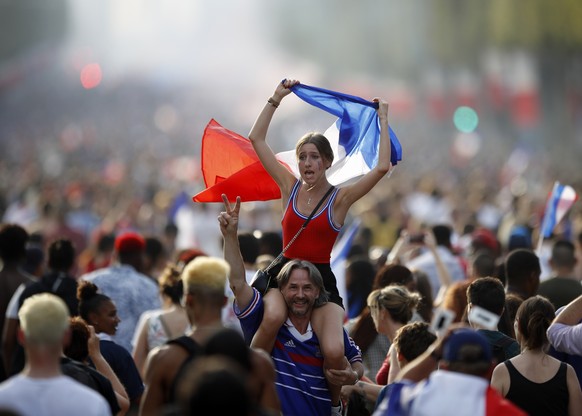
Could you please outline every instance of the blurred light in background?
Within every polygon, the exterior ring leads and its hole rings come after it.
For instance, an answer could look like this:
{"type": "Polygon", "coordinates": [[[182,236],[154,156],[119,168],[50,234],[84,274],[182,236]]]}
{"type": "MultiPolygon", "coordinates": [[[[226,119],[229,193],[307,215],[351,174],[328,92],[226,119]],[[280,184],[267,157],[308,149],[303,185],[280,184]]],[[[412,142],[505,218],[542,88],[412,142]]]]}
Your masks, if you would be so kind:
{"type": "Polygon", "coordinates": [[[470,133],[474,131],[478,126],[479,120],[478,116],[475,110],[470,107],[466,106],[461,106],[456,109],[454,113],[453,120],[455,127],[460,131],[464,133],[470,133]]]}
{"type": "Polygon", "coordinates": [[[176,126],[178,120],[178,116],[176,110],[173,106],[167,105],[161,105],[156,111],[154,115],[154,122],[156,126],[160,131],[164,133],[168,133],[172,131],[176,126]]]}
{"type": "Polygon", "coordinates": [[[481,147],[481,139],[479,135],[473,132],[471,133],[460,133],[456,136],[454,140],[453,147],[454,154],[463,159],[467,160],[471,159],[476,156],[479,151],[481,147]]]}
{"type": "Polygon", "coordinates": [[[83,88],[87,89],[91,89],[95,88],[100,85],[102,78],[102,71],[100,65],[96,63],[92,63],[84,66],[81,71],[80,76],[80,80],[83,88]]]}

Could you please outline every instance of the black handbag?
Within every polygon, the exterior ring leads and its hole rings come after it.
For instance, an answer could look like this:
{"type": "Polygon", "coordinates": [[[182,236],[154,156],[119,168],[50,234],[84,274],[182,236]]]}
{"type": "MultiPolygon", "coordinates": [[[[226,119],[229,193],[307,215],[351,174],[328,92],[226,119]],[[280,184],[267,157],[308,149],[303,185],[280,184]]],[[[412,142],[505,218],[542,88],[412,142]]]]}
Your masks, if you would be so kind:
{"type": "Polygon", "coordinates": [[[295,235],[282,251],[266,268],[257,270],[251,281],[250,285],[259,291],[263,295],[266,293],[270,286],[271,280],[274,278],[272,269],[283,259],[283,255],[307,225],[320,207],[323,202],[335,188],[332,185],[318,203],[295,235]]]}

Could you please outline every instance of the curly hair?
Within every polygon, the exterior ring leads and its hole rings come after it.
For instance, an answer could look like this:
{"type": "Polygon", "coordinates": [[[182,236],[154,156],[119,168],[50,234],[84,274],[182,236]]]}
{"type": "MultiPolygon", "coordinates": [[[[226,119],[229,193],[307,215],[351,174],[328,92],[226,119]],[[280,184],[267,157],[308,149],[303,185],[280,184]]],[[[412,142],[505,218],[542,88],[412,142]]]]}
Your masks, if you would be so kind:
{"type": "Polygon", "coordinates": [[[412,322],[400,328],[396,333],[393,343],[397,351],[409,362],[421,355],[436,339],[436,335],[429,330],[429,325],[424,322],[412,322]]]}

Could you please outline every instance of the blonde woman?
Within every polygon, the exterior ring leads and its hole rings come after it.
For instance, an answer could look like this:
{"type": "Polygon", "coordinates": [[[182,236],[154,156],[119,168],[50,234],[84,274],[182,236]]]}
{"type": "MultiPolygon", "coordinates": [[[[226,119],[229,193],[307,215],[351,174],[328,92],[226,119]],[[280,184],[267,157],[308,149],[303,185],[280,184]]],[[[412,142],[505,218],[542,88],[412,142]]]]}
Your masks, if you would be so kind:
{"type": "Polygon", "coordinates": [[[170,264],[168,264],[162,273],[159,280],[160,293],[162,300],[162,309],[145,312],[140,319],[132,341],[133,347],[132,355],[142,377],[144,376],[143,369],[149,351],[156,347],[164,344],[169,340],[183,335],[190,327],[187,315],[180,302],[183,294],[183,284],[180,277],[182,267],[170,264]]]}
{"type": "Polygon", "coordinates": [[[387,356],[389,359],[389,367],[383,366],[378,372],[387,371],[388,376],[385,384],[390,384],[395,378],[399,370],[397,357],[394,349],[392,346],[395,335],[399,329],[411,321],[414,313],[421,300],[420,294],[411,292],[403,286],[393,285],[371,292],[367,300],[377,332],[385,335],[389,340],[391,344],[387,356]]]}

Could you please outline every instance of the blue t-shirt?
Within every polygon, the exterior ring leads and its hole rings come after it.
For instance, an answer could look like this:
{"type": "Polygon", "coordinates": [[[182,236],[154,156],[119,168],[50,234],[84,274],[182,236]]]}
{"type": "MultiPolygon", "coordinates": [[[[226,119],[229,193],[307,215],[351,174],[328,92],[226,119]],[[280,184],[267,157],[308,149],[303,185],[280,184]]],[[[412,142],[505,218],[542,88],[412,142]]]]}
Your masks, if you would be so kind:
{"type": "MultiPolygon", "coordinates": [[[[276,385],[283,415],[322,415],[329,416],[331,409],[331,399],[323,369],[323,359],[316,334],[312,331],[310,325],[306,334],[300,334],[288,320],[278,332],[274,348],[271,352],[276,372],[276,385]]],[[[240,312],[235,302],[234,311],[240,321],[245,338],[249,343],[263,319],[264,305],[258,290],[254,289],[254,297],[249,306],[240,312]]],[[[362,361],[360,350],[344,329],[344,337],[345,355],[350,363],[362,361]]]]}

